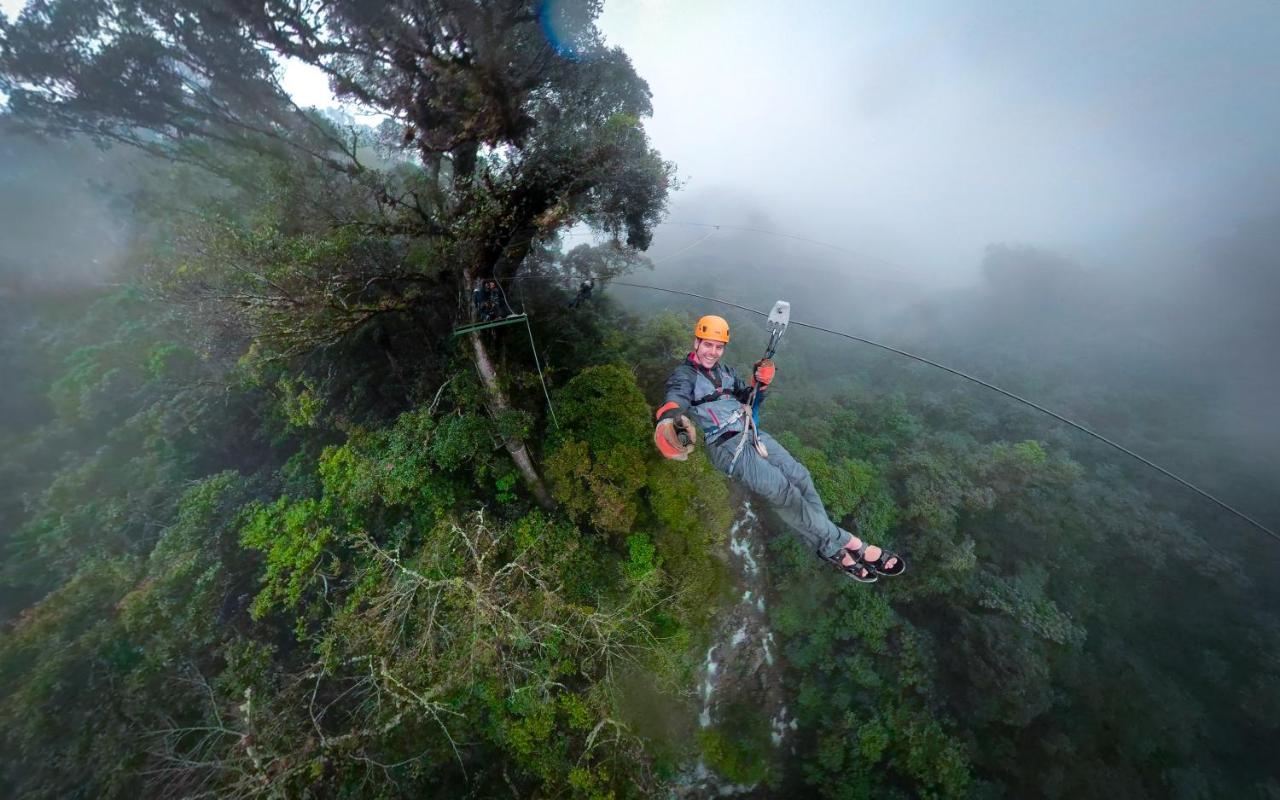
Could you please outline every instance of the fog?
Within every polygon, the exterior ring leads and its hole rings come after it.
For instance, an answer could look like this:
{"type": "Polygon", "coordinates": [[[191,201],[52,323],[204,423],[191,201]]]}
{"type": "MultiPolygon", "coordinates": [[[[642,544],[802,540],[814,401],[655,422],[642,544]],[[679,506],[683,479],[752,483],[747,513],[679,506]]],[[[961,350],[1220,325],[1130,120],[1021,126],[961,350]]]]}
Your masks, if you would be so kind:
{"type": "Polygon", "coordinates": [[[400,5],[181,3],[164,35],[112,35],[165,5],[49,0],[50,25],[0,26],[0,84],[16,93],[12,117],[0,93],[0,563],[0,741],[0,796],[377,795],[655,796],[1280,797],[1273,743],[1280,737],[1280,310],[1280,2],[863,3],[600,0],[520,0],[495,13],[484,0],[400,5]],[[729,319],[724,362],[752,379],[751,408],[672,380],[701,314],[729,319]],[[21,82],[45,77],[68,100],[54,125],[144,147],[28,137],[21,82]],[[347,96],[373,98],[408,125],[335,100],[322,70],[264,53],[333,10],[344,22],[294,50],[337,71],[347,96]],[[676,186],[640,134],[644,88],[615,53],[603,60],[569,15],[600,6],[602,36],[627,53],[653,93],[644,132],[675,168],[676,186]],[[751,367],[767,348],[762,312],[781,298],[793,312],[772,376],[751,367]],[[273,79],[334,127],[276,114],[273,79]],[[696,445],[676,454],[670,416],[699,417],[696,445]]]}
{"type": "MultiPolygon", "coordinates": [[[[599,25],[608,42],[623,48],[652,89],[655,113],[646,125],[660,152],[676,163],[682,186],[672,197],[671,220],[756,226],[830,242],[862,254],[844,260],[850,270],[877,268],[933,287],[970,285],[979,278],[983,250],[992,243],[1034,244],[1105,269],[1157,273],[1192,263],[1203,244],[1280,208],[1280,47],[1280,8],[1273,3],[1098,2],[1016,8],[1000,3],[788,3],[651,0],[607,0],[599,25]]],[[[283,83],[302,103],[326,105],[333,101],[321,73],[290,63],[283,83]]],[[[657,235],[655,253],[684,238],[677,228],[657,235]]],[[[0,0],[0,12],[15,14],[23,0],[0,0]]]]}
{"type": "Polygon", "coordinates": [[[672,219],[690,217],[690,203],[709,221],[743,225],[740,206],[748,201],[780,230],[824,239],[889,259],[931,279],[956,284],[975,277],[984,247],[993,242],[1025,242],[1095,259],[1170,259],[1278,201],[1280,109],[1273,101],[1280,86],[1280,9],[1270,3],[1085,3],[1012,9],[1006,4],[821,4],[629,2],[608,2],[600,24],[609,41],[624,48],[653,89],[655,114],[648,126],[655,142],[687,183],[673,203],[672,219]]]}
{"type": "MultiPolygon", "coordinates": [[[[646,129],[664,156],[677,164],[680,183],[651,249],[655,282],[766,308],[779,296],[791,299],[797,317],[918,351],[1014,388],[1039,390],[1038,400],[1088,417],[1096,408],[1073,390],[1095,386],[1117,404],[1162,393],[1189,410],[1182,423],[1260,470],[1256,497],[1280,470],[1274,397],[1280,389],[1280,357],[1276,357],[1280,194],[1280,9],[1275,3],[1096,3],[1012,8],[1005,4],[796,4],[609,0],[599,24],[608,42],[624,48],[653,91],[654,114],[646,129]]],[[[117,200],[130,186],[126,171],[99,150],[62,144],[46,153],[6,135],[0,155],[0,288],[107,280],[133,225],[117,200]]],[[[318,72],[286,64],[283,83],[302,103],[328,105],[332,98],[318,72]]],[[[1188,477],[1214,482],[1221,464],[1199,464],[1188,477]]],[[[11,15],[21,3],[0,0],[11,15]]],[[[589,239],[575,231],[568,245],[589,239]]]]}
{"type": "MultiPolygon", "coordinates": [[[[1273,348],[1280,335],[1275,299],[1280,296],[1280,215],[1248,221],[1187,251],[1182,262],[1142,263],[1127,272],[1125,260],[1101,262],[1027,244],[993,244],[964,264],[971,275],[966,285],[948,286],[845,251],[751,231],[665,226],[655,250],[653,271],[634,280],[699,293],[766,310],[776,298],[790,300],[794,318],[865,337],[939,361],[1026,396],[1107,435],[1225,499],[1255,512],[1267,525],[1280,523],[1280,500],[1273,490],[1280,473],[1280,436],[1275,399],[1280,390],[1280,357],[1273,348]],[[1158,265],[1169,268],[1166,276],[1151,275],[1158,265]]],[[[904,360],[862,344],[805,330],[792,334],[794,349],[820,353],[827,362],[807,365],[818,372],[858,371],[887,358],[904,360]]],[[[647,313],[668,308],[690,313],[722,313],[737,325],[760,326],[760,320],[707,302],[619,287],[608,290],[626,304],[647,313]]],[[[1010,401],[939,371],[933,384],[941,393],[962,390],[992,409],[1008,408],[1010,401]]],[[[1062,439],[1063,426],[1045,416],[1027,434],[1077,450],[1093,444],[1080,438],[1062,439]]],[[[791,355],[785,347],[778,359],[784,373],[791,355]]],[[[753,351],[734,354],[738,363],[758,357],[753,351]]],[[[881,387],[886,394],[902,389],[891,382],[881,387]]],[[[1111,451],[1101,457],[1124,461],[1125,457],[1111,451]]]]}
{"type": "Polygon", "coordinates": [[[13,133],[7,126],[0,125],[0,264],[0,293],[11,293],[26,289],[44,291],[93,286],[108,281],[127,256],[127,245],[136,222],[123,200],[135,187],[131,153],[107,152],[83,142],[39,142],[13,133]]]}
{"type": "Polygon", "coordinates": [[[790,297],[796,316],[940,358],[1104,426],[1098,408],[1128,404],[1136,417],[1158,418],[1152,404],[1173,403],[1185,414],[1141,443],[1228,495],[1262,501],[1280,470],[1274,397],[1280,390],[1280,362],[1270,343],[1279,338],[1280,108],[1280,8],[1271,3],[1093,3],[1015,8],[1004,4],[690,4],[654,1],[608,3],[600,25],[610,41],[624,48],[653,89],[655,114],[647,128],[664,155],[677,163],[684,187],[672,197],[670,221],[745,226],[819,240],[835,248],[749,232],[666,225],[655,238],[656,281],[766,308],[776,297],[790,297]],[[1183,435],[1214,438],[1237,464],[1191,459],[1164,446],[1183,435]],[[1251,490],[1234,480],[1247,465],[1260,471],[1251,490]]]}

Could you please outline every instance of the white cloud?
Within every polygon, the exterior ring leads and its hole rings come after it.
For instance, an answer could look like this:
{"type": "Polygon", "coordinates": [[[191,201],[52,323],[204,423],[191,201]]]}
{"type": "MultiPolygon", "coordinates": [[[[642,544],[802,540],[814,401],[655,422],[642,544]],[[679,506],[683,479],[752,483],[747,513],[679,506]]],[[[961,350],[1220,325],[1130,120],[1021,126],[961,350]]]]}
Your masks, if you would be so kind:
{"type": "Polygon", "coordinates": [[[1077,3],[1059,8],[890,3],[636,2],[609,0],[600,24],[608,40],[626,50],[654,93],[655,116],[648,127],[656,145],[689,180],[689,192],[720,190],[739,199],[754,197],[780,228],[942,271],[975,264],[987,242],[1013,240],[1072,249],[1123,236],[1159,217],[1192,241],[1225,215],[1245,213],[1252,199],[1231,194],[1254,171],[1280,168],[1280,113],[1270,100],[1280,88],[1280,51],[1267,45],[1280,37],[1280,16],[1259,7],[1205,8],[1190,2],[1077,3]]]}

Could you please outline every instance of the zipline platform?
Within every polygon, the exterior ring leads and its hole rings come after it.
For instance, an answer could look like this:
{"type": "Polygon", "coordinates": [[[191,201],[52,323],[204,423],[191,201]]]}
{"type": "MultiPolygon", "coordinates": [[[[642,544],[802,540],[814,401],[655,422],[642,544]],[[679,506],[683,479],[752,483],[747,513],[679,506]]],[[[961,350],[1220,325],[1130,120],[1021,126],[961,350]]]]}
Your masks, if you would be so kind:
{"type": "Polygon", "coordinates": [[[527,314],[516,314],[500,319],[460,326],[453,331],[451,336],[454,337],[496,327],[524,322],[527,318],[527,314]]]}

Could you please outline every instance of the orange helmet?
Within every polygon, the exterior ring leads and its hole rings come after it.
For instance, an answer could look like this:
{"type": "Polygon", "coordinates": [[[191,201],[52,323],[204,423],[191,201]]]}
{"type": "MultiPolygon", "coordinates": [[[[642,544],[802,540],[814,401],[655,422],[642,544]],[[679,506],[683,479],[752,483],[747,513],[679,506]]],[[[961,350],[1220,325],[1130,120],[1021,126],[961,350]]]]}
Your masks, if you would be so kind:
{"type": "Polygon", "coordinates": [[[730,340],[728,323],[723,317],[708,315],[700,318],[694,326],[694,337],[722,342],[727,344],[730,340]]]}

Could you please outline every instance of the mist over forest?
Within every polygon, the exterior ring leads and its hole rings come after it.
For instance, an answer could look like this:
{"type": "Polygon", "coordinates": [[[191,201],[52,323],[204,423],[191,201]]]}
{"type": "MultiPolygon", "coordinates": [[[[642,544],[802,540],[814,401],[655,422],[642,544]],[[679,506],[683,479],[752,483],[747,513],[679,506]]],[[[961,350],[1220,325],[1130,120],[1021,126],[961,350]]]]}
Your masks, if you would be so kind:
{"type": "Polygon", "coordinates": [[[863,6],[831,14],[616,2],[238,5],[43,0],[0,13],[0,663],[0,795],[16,797],[1053,797],[1280,798],[1274,743],[1280,733],[1280,353],[1280,166],[1275,109],[1261,102],[1280,77],[1264,35],[1280,24],[1272,8],[1228,8],[1215,18],[1184,4],[1009,12],[924,6],[908,13],[863,6]],[[763,316],[779,298],[792,306],[759,425],[804,466],[834,524],[907,559],[905,573],[859,584],[809,549],[764,497],[720,470],[703,435],[683,461],[661,456],[654,425],[702,315],[724,316],[732,332],[723,361],[748,379],[768,340],[763,316]],[[794,323],[822,326],[934,360],[1047,407],[1158,464],[1255,520],[1256,526],[1134,459],[1042,413],[925,363],[794,323]],[[767,30],[798,59],[790,72],[754,51],[767,30]]]}
{"type": "MultiPolygon", "coordinates": [[[[1280,362],[1271,344],[1280,332],[1273,299],[1280,295],[1274,260],[1280,251],[1280,204],[1238,221],[1228,234],[1205,239],[1180,262],[1159,265],[1123,261],[1118,257],[1092,262],[1028,242],[992,242],[964,268],[976,274],[968,286],[936,288],[911,275],[910,268],[880,261],[869,255],[832,249],[837,230],[808,243],[763,234],[773,229],[764,210],[720,222],[760,232],[667,226],[656,240],[653,259],[660,263],[640,281],[712,295],[765,310],[778,298],[790,299],[798,319],[878,341],[952,366],[1041,403],[1106,435],[1121,430],[1142,437],[1120,441],[1230,501],[1237,500],[1268,520],[1280,513],[1274,488],[1280,445],[1271,401],[1280,389],[1280,362]],[[1232,458],[1203,464],[1196,455],[1205,447],[1232,458]]],[[[865,345],[804,333],[829,351],[861,350],[865,358],[877,358],[865,345]]],[[[714,204],[682,209],[680,218],[717,221],[714,204]]],[[[957,378],[938,374],[938,387],[957,386],[957,378]]],[[[1058,424],[1047,418],[1042,421],[1047,433],[1058,424]]],[[[1004,401],[993,395],[983,401],[999,406],[1004,401]]],[[[627,289],[626,300],[641,301],[627,289]]],[[[970,389],[981,400],[985,390],[970,389]]]]}

